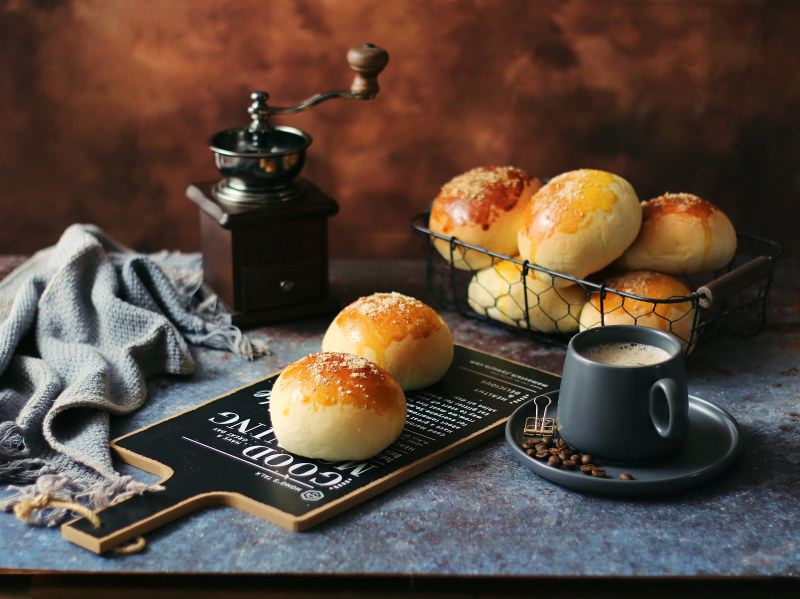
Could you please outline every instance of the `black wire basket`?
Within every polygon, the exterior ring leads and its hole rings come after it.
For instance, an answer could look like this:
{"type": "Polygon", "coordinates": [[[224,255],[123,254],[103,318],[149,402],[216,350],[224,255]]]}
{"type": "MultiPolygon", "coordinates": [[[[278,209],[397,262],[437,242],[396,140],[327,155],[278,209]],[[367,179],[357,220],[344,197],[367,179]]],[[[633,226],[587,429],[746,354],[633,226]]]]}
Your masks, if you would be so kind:
{"type": "Polygon", "coordinates": [[[535,339],[545,344],[565,347],[573,334],[582,328],[610,324],[622,310],[633,323],[667,330],[680,339],[689,354],[699,340],[721,332],[744,336],[756,335],[766,324],[768,298],[775,263],[782,253],[781,247],[770,239],[737,233],[737,251],[730,263],[722,270],[676,276],[690,291],[688,295],[663,299],[646,297],[615,289],[605,284],[600,273],[598,280],[582,279],[547,269],[525,260],[493,252],[432,231],[428,227],[429,212],[424,212],[411,219],[411,228],[420,239],[425,258],[428,287],[439,308],[457,311],[463,317],[485,322],[535,339]],[[599,306],[596,321],[579,323],[579,315],[591,296],[599,306]],[[681,310],[670,309],[678,303],[681,310]]]}

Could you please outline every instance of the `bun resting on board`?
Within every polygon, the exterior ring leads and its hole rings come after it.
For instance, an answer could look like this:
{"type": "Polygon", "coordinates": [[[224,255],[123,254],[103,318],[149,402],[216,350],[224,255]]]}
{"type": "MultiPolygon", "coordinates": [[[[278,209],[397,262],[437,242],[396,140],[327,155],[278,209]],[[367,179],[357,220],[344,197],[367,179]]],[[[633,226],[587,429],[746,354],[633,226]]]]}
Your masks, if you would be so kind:
{"type": "Polygon", "coordinates": [[[426,304],[414,298],[395,292],[373,294],[359,299],[344,308],[330,324],[322,340],[322,350],[353,353],[373,361],[389,372],[405,391],[426,387],[438,381],[450,367],[454,353],[453,337],[447,325],[438,313],[426,304]]]}
{"type": "Polygon", "coordinates": [[[361,357],[350,354],[332,352],[311,354],[289,365],[277,378],[270,395],[269,410],[274,432],[279,445],[287,451],[305,457],[335,461],[367,459],[379,453],[398,438],[405,424],[406,416],[406,400],[403,391],[391,375],[379,366],[361,357]]]}

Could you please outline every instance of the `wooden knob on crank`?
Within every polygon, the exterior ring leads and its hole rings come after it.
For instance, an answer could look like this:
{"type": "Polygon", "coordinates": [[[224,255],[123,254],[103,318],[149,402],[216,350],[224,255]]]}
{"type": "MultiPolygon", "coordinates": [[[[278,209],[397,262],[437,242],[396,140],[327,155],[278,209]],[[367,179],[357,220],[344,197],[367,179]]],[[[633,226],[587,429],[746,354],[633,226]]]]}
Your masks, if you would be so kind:
{"type": "Polygon", "coordinates": [[[371,98],[379,92],[377,77],[387,64],[389,59],[388,53],[383,49],[371,44],[365,44],[350,49],[347,54],[347,60],[356,76],[351,86],[352,93],[371,98]]]}

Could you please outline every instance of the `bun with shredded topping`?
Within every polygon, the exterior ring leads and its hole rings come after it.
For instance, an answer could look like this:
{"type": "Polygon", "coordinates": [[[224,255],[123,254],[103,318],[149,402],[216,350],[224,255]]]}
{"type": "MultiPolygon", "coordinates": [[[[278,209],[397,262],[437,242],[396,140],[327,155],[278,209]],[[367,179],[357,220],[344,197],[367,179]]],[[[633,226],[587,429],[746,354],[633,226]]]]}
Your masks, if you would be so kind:
{"type": "Polygon", "coordinates": [[[581,330],[606,325],[641,325],[669,332],[679,339],[684,346],[689,342],[694,325],[694,316],[695,308],[690,300],[691,292],[683,283],[671,275],[649,271],[632,271],[610,278],[605,282],[608,289],[602,300],[602,316],[601,312],[601,292],[593,292],[581,312],[579,322],[581,330]],[[686,298],[687,301],[680,301],[673,303],[646,301],[620,295],[611,291],[613,290],[654,300],[661,300],[686,298]]]}
{"type": "Polygon", "coordinates": [[[673,274],[684,274],[722,268],[730,262],[736,252],[737,246],[736,232],[730,220],[719,208],[695,195],[687,193],[669,193],[641,203],[643,216],[641,230],[633,245],[620,257],[615,266],[622,270],[652,270],[673,274]]]}
{"type": "MultiPolygon", "coordinates": [[[[533,196],[523,216],[518,233],[518,245],[521,258],[549,270],[581,278],[601,270],[618,258],[633,242],[640,229],[642,214],[638,199],[632,186],[624,179],[614,174],[598,170],[580,169],[563,173],[553,178],[533,196]]],[[[556,286],[566,286],[572,284],[569,279],[551,276],[545,272],[537,271],[537,278],[547,282],[553,279],[556,286]]]]}
{"type": "MultiPolygon", "coordinates": [[[[500,254],[513,255],[517,253],[516,237],[522,215],[528,204],[533,193],[543,186],[541,182],[520,169],[512,166],[474,168],[453,178],[442,187],[432,206],[429,221],[430,231],[500,254]]],[[[479,270],[491,265],[492,259],[490,255],[459,246],[453,246],[447,241],[437,238],[434,242],[438,252],[456,268],[463,270],[479,270]]]]}
{"type": "Polygon", "coordinates": [[[361,357],[343,353],[316,353],[305,357],[289,365],[278,377],[271,391],[269,409],[274,433],[280,446],[291,453],[310,458],[335,461],[368,459],[386,448],[399,437],[405,424],[406,416],[406,399],[400,387],[390,374],[379,366],[361,357]]]}
{"type": "Polygon", "coordinates": [[[371,360],[388,371],[405,391],[426,387],[439,380],[448,369],[453,358],[454,350],[452,335],[446,323],[431,307],[416,299],[396,292],[375,294],[361,298],[344,308],[333,320],[325,334],[322,343],[322,351],[348,352],[371,360]]]}

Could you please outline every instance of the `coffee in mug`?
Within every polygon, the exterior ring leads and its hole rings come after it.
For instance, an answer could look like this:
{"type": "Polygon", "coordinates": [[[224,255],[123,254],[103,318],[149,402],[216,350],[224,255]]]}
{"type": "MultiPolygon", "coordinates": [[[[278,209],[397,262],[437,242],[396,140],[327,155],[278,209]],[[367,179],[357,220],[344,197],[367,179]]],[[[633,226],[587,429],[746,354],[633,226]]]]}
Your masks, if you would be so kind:
{"type": "Polygon", "coordinates": [[[653,328],[633,325],[608,325],[583,331],[572,337],[568,346],[558,399],[557,418],[558,432],[565,441],[577,450],[611,462],[628,463],[652,461],[676,451],[684,442],[689,426],[689,404],[683,350],[680,342],[670,334],[653,328]]]}
{"type": "Polygon", "coordinates": [[[666,361],[670,358],[670,353],[656,346],[635,342],[609,342],[588,347],[583,353],[587,359],[604,364],[620,366],[643,366],[666,361]]]}

